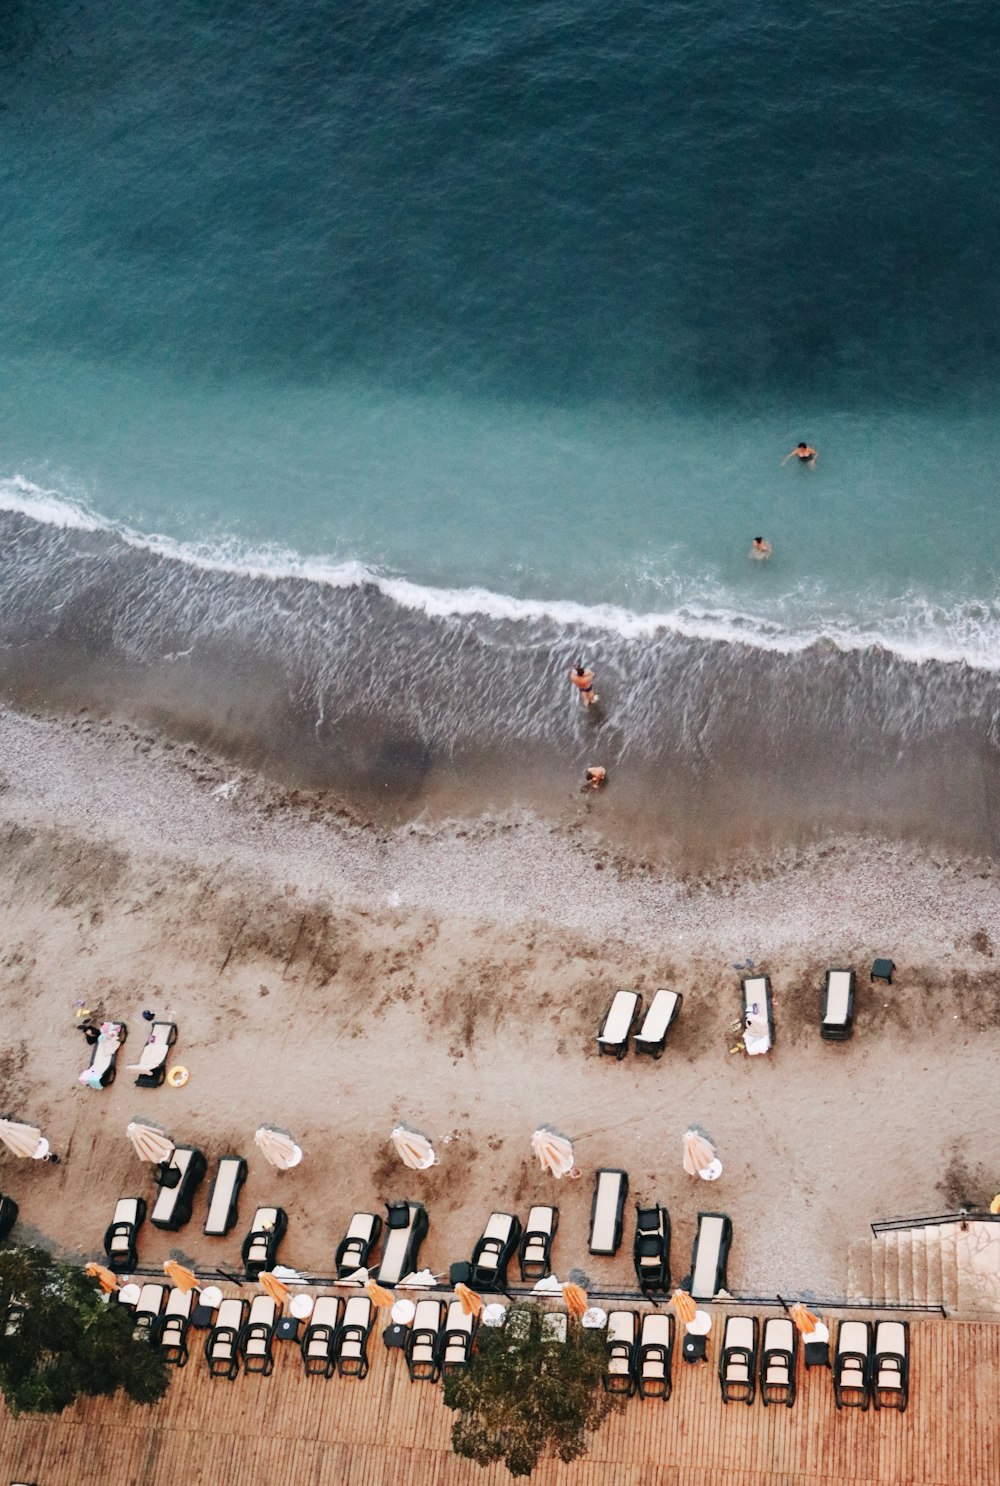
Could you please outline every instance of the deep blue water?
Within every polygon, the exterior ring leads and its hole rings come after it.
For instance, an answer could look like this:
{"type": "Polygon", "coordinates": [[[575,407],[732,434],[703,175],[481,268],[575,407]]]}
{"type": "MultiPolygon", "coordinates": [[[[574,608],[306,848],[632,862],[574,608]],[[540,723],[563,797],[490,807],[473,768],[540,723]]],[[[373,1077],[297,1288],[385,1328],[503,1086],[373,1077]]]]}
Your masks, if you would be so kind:
{"type": "MultiPolygon", "coordinates": [[[[7,0],[0,21],[0,504],[42,523],[106,527],[188,563],[156,600],[101,567],[113,643],[127,656],[159,656],[161,615],[177,654],[245,627],[280,666],[307,669],[312,703],[326,717],[319,652],[348,641],[335,593],[374,577],[401,614],[457,615],[466,638],[496,620],[523,626],[509,647],[589,648],[672,635],[740,639],[790,654],[824,634],[849,651],[884,643],[914,668],[882,702],[918,733],[932,713],[920,658],[1000,668],[997,382],[1000,378],[1000,139],[995,78],[1000,12],[985,3],[892,0],[818,5],[789,0],[544,0],[540,3],[318,3],[7,0]],[[236,621],[218,567],[305,578],[315,589],[300,633],[248,588],[236,621]],[[778,466],[800,437],[821,450],[815,472],[778,466]],[[761,532],[775,544],[770,564],[748,562],[749,538],[761,532]]],[[[5,644],[16,647],[21,614],[58,626],[66,597],[97,578],[78,547],[18,533],[6,552],[5,644]]],[[[960,683],[951,713],[994,719],[993,700],[970,702],[960,683]]],[[[526,702],[525,727],[540,715],[542,691],[526,702]]],[[[439,638],[407,632],[422,657],[439,638]]],[[[644,667],[606,648],[606,666],[644,667]]]]}

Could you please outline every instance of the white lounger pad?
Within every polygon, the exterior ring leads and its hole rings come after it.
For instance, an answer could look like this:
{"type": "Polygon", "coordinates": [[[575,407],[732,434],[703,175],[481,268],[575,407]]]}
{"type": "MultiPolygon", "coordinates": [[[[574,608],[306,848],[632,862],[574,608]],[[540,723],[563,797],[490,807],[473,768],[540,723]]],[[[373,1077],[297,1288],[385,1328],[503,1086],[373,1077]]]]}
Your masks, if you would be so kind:
{"type": "Polygon", "coordinates": [[[669,1026],[679,999],[678,993],[663,989],[656,992],[637,1033],[637,1038],[642,1041],[656,1042],[663,1037],[669,1026]]]}
{"type": "Polygon", "coordinates": [[[848,1016],[851,974],[847,971],[830,971],[828,978],[828,988],[826,1013],[823,1019],[825,1025],[844,1025],[848,1016]]]}
{"type": "Polygon", "coordinates": [[[634,991],[620,990],[615,995],[603,1029],[599,1036],[599,1040],[613,1045],[620,1044],[627,1035],[639,1000],[639,993],[634,991]]]}

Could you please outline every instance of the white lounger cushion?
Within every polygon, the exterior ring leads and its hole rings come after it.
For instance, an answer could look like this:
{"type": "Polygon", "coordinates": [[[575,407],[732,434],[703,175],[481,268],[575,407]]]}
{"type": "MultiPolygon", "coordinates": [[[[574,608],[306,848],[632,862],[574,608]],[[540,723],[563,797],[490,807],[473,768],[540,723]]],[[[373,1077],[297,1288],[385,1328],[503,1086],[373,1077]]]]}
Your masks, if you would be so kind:
{"type": "Polygon", "coordinates": [[[340,1310],[340,1304],[338,1298],[333,1296],[321,1296],[316,1299],[312,1313],[309,1319],[309,1325],[324,1325],[332,1327],[337,1327],[340,1310]]]}
{"type": "Polygon", "coordinates": [[[610,1313],[608,1317],[606,1337],[609,1344],[619,1342],[633,1345],[635,1338],[635,1316],[633,1312],[627,1311],[615,1311],[610,1313]]]}
{"type": "Polygon", "coordinates": [[[447,1332],[456,1331],[462,1331],[471,1335],[475,1317],[471,1314],[465,1314],[460,1301],[454,1299],[449,1305],[443,1329],[447,1332]]]}
{"type": "Polygon", "coordinates": [[[194,1295],[194,1291],[184,1291],[176,1287],[171,1290],[168,1298],[165,1315],[171,1317],[186,1318],[190,1317],[194,1295]]]}
{"type": "Polygon", "coordinates": [[[513,1227],[514,1220],[511,1215],[503,1213],[492,1213],[482,1236],[484,1238],[499,1240],[503,1244],[508,1241],[513,1227]]]}
{"type": "Polygon", "coordinates": [[[396,1283],[402,1276],[402,1268],[411,1239],[415,1216],[415,1210],[411,1208],[406,1228],[389,1228],[384,1242],[381,1262],[378,1273],[379,1280],[383,1283],[396,1283]]]}
{"type": "Polygon", "coordinates": [[[155,1224],[170,1221],[179,1200],[185,1176],[193,1158],[196,1153],[193,1149],[177,1147],[174,1151],[169,1164],[181,1173],[174,1187],[161,1186],[149,1219],[155,1224]]]}
{"type": "Polygon", "coordinates": [[[216,1328],[224,1328],[238,1329],[242,1326],[243,1306],[241,1299],[229,1298],[223,1300],[218,1310],[216,1318],[216,1328]]]}
{"type": "Polygon", "coordinates": [[[614,1171],[600,1171],[598,1178],[597,1199],[595,1204],[590,1247],[592,1251],[610,1253],[614,1248],[620,1195],[623,1181],[621,1173],[614,1171]]]}
{"type": "Polygon", "coordinates": [[[349,1240],[356,1239],[367,1243],[371,1238],[376,1220],[375,1215],[367,1212],[363,1213],[354,1213],[345,1236],[349,1240]]]}
{"type": "Polygon", "coordinates": [[[794,1326],[790,1319],[783,1317],[767,1319],[764,1326],[762,1350],[765,1352],[773,1350],[792,1352],[794,1345],[794,1326]]]}
{"type": "Polygon", "coordinates": [[[865,1323],[856,1321],[846,1321],[841,1324],[838,1333],[838,1341],[837,1346],[838,1356],[848,1353],[857,1353],[867,1357],[869,1346],[868,1332],[865,1323]]]}
{"type": "Polygon", "coordinates": [[[752,1352],[754,1344],[754,1329],[752,1319],[748,1317],[732,1316],[727,1319],[724,1332],[723,1348],[739,1347],[752,1352]]]}
{"type": "Polygon", "coordinates": [[[412,1325],[413,1331],[428,1329],[437,1330],[440,1323],[440,1301],[424,1299],[417,1302],[412,1325]]]}
{"type": "Polygon", "coordinates": [[[874,1350],[876,1354],[882,1357],[886,1354],[892,1354],[901,1360],[906,1357],[907,1348],[905,1327],[900,1323],[892,1321],[880,1321],[876,1328],[874,1350]]]}
{"type": "Polygon", "coordinates": [[[550,1206],[537,1206],[531,1208],[529,1212],[525,1231],[529,1234],[543,1234],[551,1237],[554,1219],[554,1208],[550,1206]]]}
{"type": "Polygon", "coordinates": [[[234,1193],[242,1165],[241,1159],[237,1157],[226,1157],[220,1159],[204,1229],[207,1235],[221,1235],[228,1221],[234,1193]]]}
{"type": "Polygon", "coordinates": [[[141,1289],[139,1297],[135,1307],[134,1315],[137,1319],[140,1315],[149,1314],[159,1316],[162,1307],[164,1292],[164,1286],[156,1284],[144,1284],[141,1289]]]}
{"type": "Polygon", "coordinates": [[[138,1215],[138,1198],[120,1199],[116,1205],[113,1220],[115,1224],[124,1222],[135,1223],[138,1215]]]}
{"type": "Polygon", "coordinates": [[[671,1322],[668,1316],[655,1313],[648,1313],[644,1318],[640,1338],[640,1345],[655,1344],[669,1348],[671,1336],[671,1322]]]}
{"type": "Polygon", "coordinates": [[[354,1296],[348,1300],[345,1309],[343,1321],[344,1326],[359,1326],[366,1329],[370,1324],[372,1303],[368,1296],[354,1296]]]}
{"type": "Polygon", "coordinates": [[[674,1015],[679,998],[678,993],[662,988],[655,993],[636,1035],[638,1041],[658,1042],[665,1034],[674,1015]]]}
{"type": "Polygon", "coordinates": [[[277,1209],[270,1207],[257,1209],[251,1227],[251,1233],[255,1235],[248,1252],[248,1259],[252,1262],[266,1257],[272,1231],[277,1223],[277,1209]]]}
{"type": "Polygon", "coordinates": [[[703,1219],[699,1225],[696,1262],[692,1280],[691,1293],[696,1298],[711,1298],[715,1292],[719,1257],[723,1240],[724,1224],[721,1218],[713,1215],[703,1219]]]}
{"type": "Polygon", "coordinates": [[[128,1065],[130,1069],[136,1070],[147,1074],[153,1072],[164,1063],[170,1046],[169,1038],[175,1024],[168,1022],[155,1022],[152,1027],[149,1038],[141,1051],[139,1063],[135,1065],[128,1065]]]}
{"type": "Polygon", "coordinates": [[[639,997],[638,991],[620,990],[615,995],[598,1040],[610,1046],[617,1046],[626,1038],[634,1016],[639,997]]]}
{"type": "Polygon", "coordinates": [[[851,975],[849,971],[838,970],[829,972],[826,1012],[823,1019],[824,1025],[844,1025],[848,1016],[851,975]]]}
{"type": "Polygon", "coordinates": [[[759,1055],[770,1051],[771,1042],[767,1002],[767,981],[765,977],[753,977],[744,982],[745,1026],[743,1038],[747,1052],[751,1055],[759,1055]],[[754,1005],[758,1006],[755,1013],[751,1009],[754,1005]]]}
{"type": "Polygon", "coordinates": [[[276,1302],[270,1295],[257,1295],[252,1302],[249,1316],[248,1325],[261,1324],[271,1326],[275,1325],[276,1311],[276,1302]]]}

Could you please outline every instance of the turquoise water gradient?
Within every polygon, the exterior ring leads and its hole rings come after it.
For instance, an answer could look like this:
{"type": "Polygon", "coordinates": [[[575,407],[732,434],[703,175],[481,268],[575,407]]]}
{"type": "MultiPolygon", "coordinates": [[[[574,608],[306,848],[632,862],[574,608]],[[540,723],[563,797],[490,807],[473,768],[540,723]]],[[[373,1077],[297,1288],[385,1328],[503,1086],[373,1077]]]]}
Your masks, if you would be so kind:
{"type": "Polygon", "coordinates": [[[18,476],[140,533],[159,533],[204,552],[360,563],[422,584],[649,613],[707,615],[738,630],[741,614],[794,635],[832,630],[1000,662],[997,381],[1000,377],[1000,224],[995,187],[1000,150],[992,72],[1000,19],[985,6],[829,5],[550,0],[544,5],[246,3],[77,5],[26,0],[0,17],[0,494],[18,476]],[[799,437],[821,449],[815,474],[777,465],[799,437]],[[776,548],[768,566],[747,563],[749,540],[762,532],[776,548]]]}

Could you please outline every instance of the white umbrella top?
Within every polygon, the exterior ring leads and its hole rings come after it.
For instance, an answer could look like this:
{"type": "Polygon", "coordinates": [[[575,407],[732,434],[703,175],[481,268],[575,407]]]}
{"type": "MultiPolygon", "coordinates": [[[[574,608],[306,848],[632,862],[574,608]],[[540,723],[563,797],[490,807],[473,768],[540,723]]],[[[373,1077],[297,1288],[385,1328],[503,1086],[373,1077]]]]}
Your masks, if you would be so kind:
{"type": "Polygon", "coordinates": [[[138,1121],[132,1121],[126,1128],[126,1134],[131,1142],[136,1153],[141,1160],[152,1163],[169,1162],[175,1148],[175,1144],[172,1138],[158,1126],[138,1121]]]}
{"type": "Polygon", "coordinates": [[[0,1121],[0,1138],[16,1156],[30,1158],[34,1156],[43,1139],[40,1130],[34,1127],[4,1119],[0,1121]]]}
{"type": "Polygon", "coordinates": [[[391,1139],[397,1154],[406,1166],[414,1170],[425,1170],[437,1163],[437,1157],[430,1142],[426,1137],[403,1126],[397,1126],[391,1133],[391,1139]]]}
{"type": "Polygon", "coordinates": [[[565,1137],[544,1127],[535,1131],[531,1138],[532,1150],[543,1170],[558,1178],[566,1175],[572,1170],[574,1163],[573,1148],[571,1142],[565,1137]]]}
{"type": "Polygon", "coordinates": [[[278,1169],[291,1169],[300,1163],[303,1154],[301,1149],[287,1132],[268,1126],[262,1126],[255,1133],[255,1142],[267,1161],[278,1169]]]}

